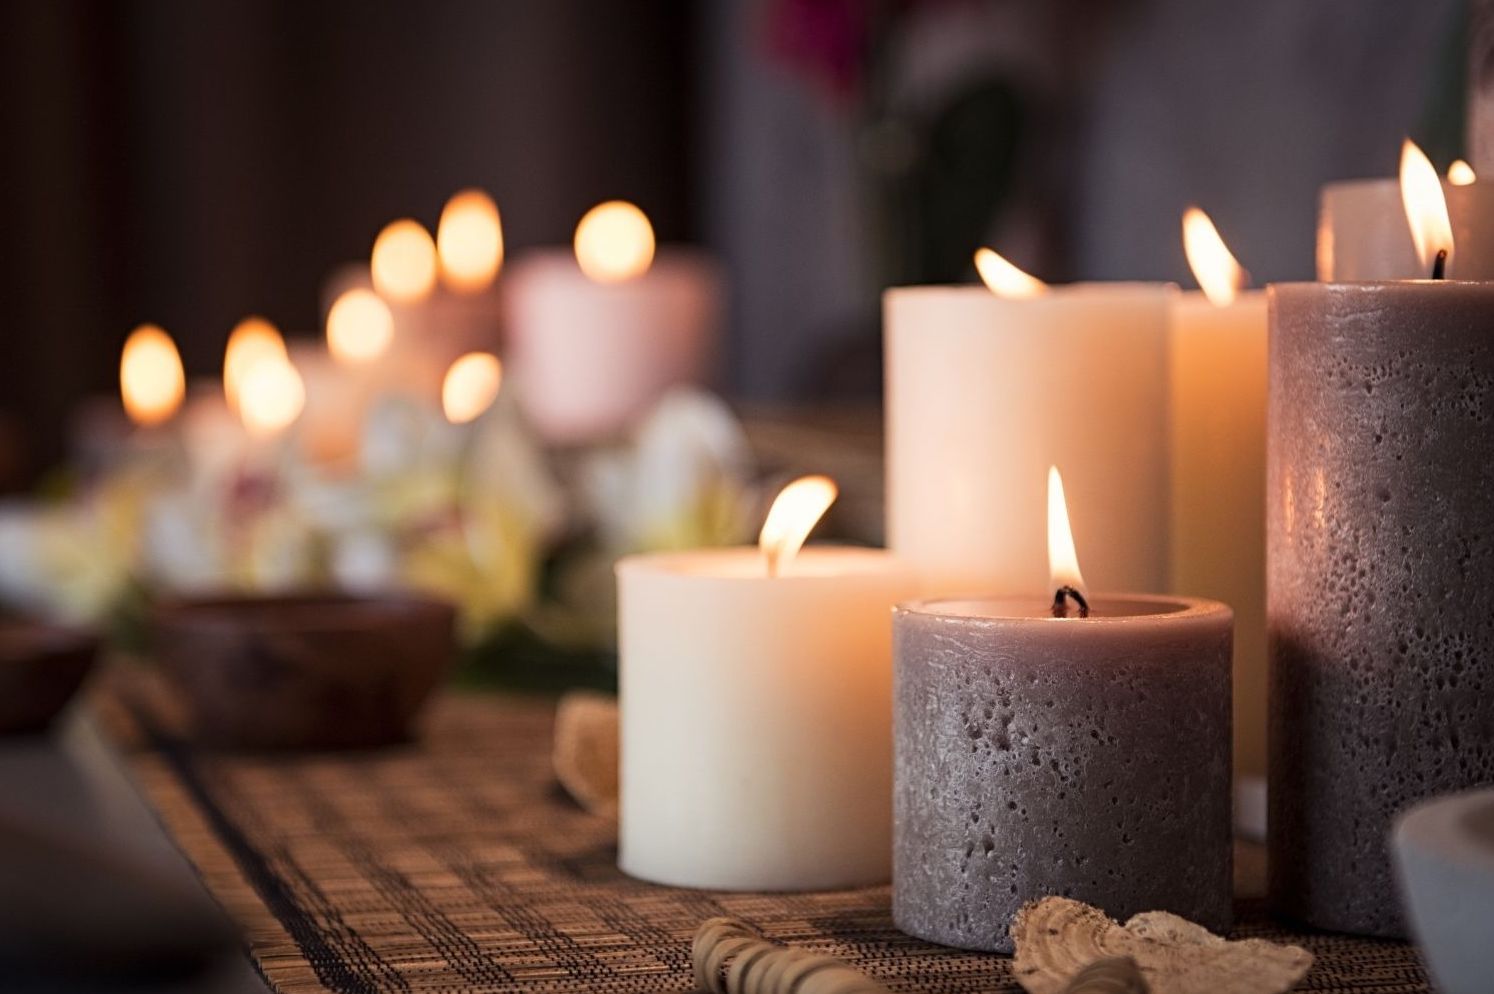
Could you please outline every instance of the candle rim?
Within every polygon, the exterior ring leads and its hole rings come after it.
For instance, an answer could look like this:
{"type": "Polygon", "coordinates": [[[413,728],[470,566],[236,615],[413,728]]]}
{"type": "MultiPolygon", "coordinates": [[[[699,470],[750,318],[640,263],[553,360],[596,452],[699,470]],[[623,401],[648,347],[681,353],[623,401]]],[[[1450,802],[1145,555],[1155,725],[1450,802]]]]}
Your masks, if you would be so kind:
{"type": "Polygon", "coordinates": [[[780,584],[838,582],[850,577],[893,577],[912,573],[902,561],[886,549],[836,544],[815,544],[803,546],[788,571],[769,577],[763,552],[755,544],[640,553],[623,557],[614,564],[614,572],[620,578],[625,575],[648,575],[688,581],[738,584],[771,582],[780,584]],[[850,563],[854,568],[829,571],[818,569],[797,572],[794,566],[824,566],[827,558],[850,563]],[[747,569],[702,569],[689,567],[712,562],[729,564],[747,569]]]}
{"type": "Polygon", "coordinates": [[[1112,627],[1156,620],[1192,619],[1232,613],[1232,609],[1219,601],[1178,595],[1119,592],[1107,592],[1090,596],[1091,614],[1083,619],[1076,616],[1056,618],[1051,615],[1052,597],[987,594],[956,595],[925,598],[899,603],[893,610],[897,616],[918,616],[947,621],[1008,626],[1035,623],[1112,627]],[[1007,612],[985,614],[949,609],[949,605],[1009,605],[1007,612]],[[1103,609],[1117,605],[1128,606],[1147,605],[1158,609],[1126,614],[1105,614],[1103,609]],[[1022,614],[1010,609],[1020,605],[1024,609],[1022,614]]]}
{"type": "Polygon", "coordinates": [[[950,283],[899,285],[886,288],[883,292],[884,300],[893,296],[954,299],[961,298],[984,298],[1000,306],[1051,307],[1065,306],[1078,299],[1088,300],[1098,296],[1142,300],[1151,300],[1176,294],[1181,289],[1175,281],[1089,281],[1048,284],[1048,293],[1032,297],[1014,298],[998,296],[982,283],[950,283]]]}

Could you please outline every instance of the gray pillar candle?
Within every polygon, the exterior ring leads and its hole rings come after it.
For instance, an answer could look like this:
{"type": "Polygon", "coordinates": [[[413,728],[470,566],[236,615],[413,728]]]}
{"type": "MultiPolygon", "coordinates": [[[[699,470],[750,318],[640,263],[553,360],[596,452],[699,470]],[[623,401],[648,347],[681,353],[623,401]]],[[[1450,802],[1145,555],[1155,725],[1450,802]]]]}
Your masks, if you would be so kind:
{"type": "Polygon", "coordinates": [[[1231,611],[1215,601],[1130,595],[1092,600],[1089,618],[1053,618],[1047,600],[923,600],[894,611],[894,919],[903,931],[936,943],[1010,953],[1009,923],[1024,902],[1058,894],[1100,906],[1117,919],[1148,910],[1171,910],[1218,932],[1231,920],[1231,611]]]}
{"type": "Polygon", "coordinates": [[[1420,282],[1286,285],[1271,288],[1268,421],[1268,630],[1272,653],[1269,822],[1271,892],[1279,911],[1320,928],[1383,936],[1403,936],[1387,847],[1394,813],[1429,795],[1494,782],[1494,433],[1494,283],[1420,282]]]}

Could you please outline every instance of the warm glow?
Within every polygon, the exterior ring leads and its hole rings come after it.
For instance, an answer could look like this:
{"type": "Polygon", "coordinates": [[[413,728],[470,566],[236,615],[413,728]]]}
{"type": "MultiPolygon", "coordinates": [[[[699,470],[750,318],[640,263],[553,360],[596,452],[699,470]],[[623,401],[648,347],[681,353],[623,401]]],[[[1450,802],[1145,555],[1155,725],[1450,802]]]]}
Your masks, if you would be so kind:
{"type": "Polygon", "coordinates": [[[977,250],[974,257],[975,264],[981,278],[990,291],[1000,297],[1017,299],[1035,297],[1045,294],[1049,288],[1045,283],[1015,266],[993,250],[984,247],[977,250]]]}
{"type": "Polygon", "coordinates": [[[1086,590],[1080,571],[1064,493],[1062,479],[1056,466],[1050,466],[1048,481],[1048,539],[1050,574],[1050,587],[1055,591],[1067,585],[1085,595],[1086,590]]]}
{"type": "Polygon", "coordinates": [[[1419,259],[1425,269],[1430,271],[1439,252],[1446,252],[1450,262],[1453,250],[1453,237],[1444,194],[1439,176],[1427,156],[1409,139],[1403,145],[1400,168],[1400,182],[1405,212],[1419,259]]]}
{"type": "Polygon", "coordinates": [[[223,379],[226,400],[231,410],[237,411],[242,379],[249,368],[262,359],[269,358],[287,359],[287,352],[283,338],[273,324],[261,317],[251,316],[240,321],[230,334],[224,354],[223,379]]]}
{"type": "Polygon", "coordinates": [[[475,293],[487,288],[495,278],[503,260],[503,242],[499,213],[493,199],[480,189],[458,191],[446,204],[438,225],[436,241],[441,277],[446,286],[459,293],[475,293]]]}
{"type": "Polygon", "coordinates": [[[388,349],[393,337],[393,319],[388,306],[379,295],[365,288],[354,288],[346,291],[335,300],[327,315],[326,332],[328,350],[337,361],[349,363],[364,363],[376,359],[388,349]]]}
{"type": "Polygon", "coordinates": [[[1447,174],[1448,183],[1455,186],[1467,186],[1476,182],[1477,177],[1472,167],[1465,160],[1459,159],[1450,164],[1447,174]]]}
{"type": "Polygon", "coordinates": [[[183,366],[177,349],[169,335],[158,326],[146,324],[135,329],[125,342],[120,363],[120,381],[122,398],[127,414],[134,423],[145,426],[157,425],[171,418],[181,405],[185,392],[185,378],[183,366]]]}
{"type": "Polygon", "coordinates": [[[289,360],[279,357],[265,357],[254,363],[245,372],[239,384],[239,414],[244,425],[251,434],[262,437],[276,434],[288,427],[299,417],[305,402],[305,390],[301,376],[289,360]]]}
{"type": "Polygon", "coordinates": [[[442,400],[444,413],[452,424],[471,422],[489,408],[497,396],[501,385],[502,369],[500,362],[493,354],[473,351],[458,358],[447,371],[442,385],[442,400]]]}
{"type": "Polygon", "coordinates": [[[391,223],[380,232],[373,247],[371,259],[372,280],[375,290],[388,300],[398,302],[415,302],[428,296],[434,287],[437,267],[435,245],[428,232],[415,220],[403,219],[391,223]]]}
{"type": "Polygon", "coordinates": [[[655,251],[655,236],[648,218],[637,206],[624,201],[609,201],[592,208],[581,220],[576,229],[574,240],[575,255],[583,272],[594,281],[604,283],[623,282],[640,276],[649,270],[655,251]]]}
{"type": "Polygon", "coordinates": [[[759,537],[759,546],[766,560],[769,576],[776,576],[790,566],[810,533],[837,497],[838,489],[834,481],[822,475],[812,475],[793,480],[779,493],[769,510],[759,537]]]}
{"type": "Polygon", "coordinates": [[[1208,215],[1196,206],[1189,206],[1183,216],[1183,237],[1185,252],[1190,268],[1209,302],[1216,306],[1226,306],[1232,303],[1239,292],[1247,283],[1247,275],[1228,248],[1208,215]]]}

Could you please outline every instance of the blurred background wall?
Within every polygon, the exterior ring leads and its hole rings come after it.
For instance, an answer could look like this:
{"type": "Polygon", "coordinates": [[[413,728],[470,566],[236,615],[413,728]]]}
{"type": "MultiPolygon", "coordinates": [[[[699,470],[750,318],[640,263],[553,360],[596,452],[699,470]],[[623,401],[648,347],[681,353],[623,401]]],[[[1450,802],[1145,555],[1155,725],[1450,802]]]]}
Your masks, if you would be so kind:
{"type": "Polygon", "coordinates": [[[1457,0],[1254,0],[815,0],[400,2],[238,0],[95,3],[18,0],[0,7],[0,193],[5,211],[0,354],[0,489],[29,485],[62,453],[68,412],[83,395],[112,391],[119,346],[134,324],[155,320],[179,338],[189,373],[214,372],[226,332],[241,315],[261,312],[292,333],[315,333],[320,282],[336,263],[364,257],[382,224],[406,214],[433,225],[444,199],[460,186],[483,185],[499,200],[509,249],[565,242],[582,211],[609,196],[638,201],[666,240],[704,241],[726,259],[735,290],[724,384],[733,396],[756,402],[875,401],[879,391],[878,290],[891,283],[971,279],[970,251],[986,241],[1047,279],[1188,279],[1178,238],[1178,213],[1191,201],[1207,208],[1257,281],[1311,277],[1316,188],[1331,178],[1392,174],[1403,135],[1417,137],[1442,167],[1461,150],[1462,3],[1457,0]]]}

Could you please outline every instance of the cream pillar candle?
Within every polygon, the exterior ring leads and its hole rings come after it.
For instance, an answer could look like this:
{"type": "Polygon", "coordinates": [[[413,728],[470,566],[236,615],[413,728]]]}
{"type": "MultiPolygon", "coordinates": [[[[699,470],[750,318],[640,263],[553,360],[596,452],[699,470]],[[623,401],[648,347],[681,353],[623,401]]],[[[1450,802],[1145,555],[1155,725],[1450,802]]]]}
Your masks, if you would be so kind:
{"type": "MultiPolygon", "coordinates": [[[[1346,282],[1424,278],[1429,274],[1420,261],[1404,211],[1400,182],[1393,178],[1338,182],[1326,185],[1322,190],[1317,239],[1317,273],[1320,281],[1346,282]]],[[[1462,186],[1445,181],[1443,189],[1457,252],[1447,268],[1448,277],[1463,280],[1494,280],[1494,182],[1474,182],[1462,186]]],[[[1408,156],[1420,154],[1410,142],[1403,152],[1403,170],[1408,156]]]]}
{"type": "Polygon", "coordinates": [[[891,606],[915,592],[911,573],[880,550],[811,547],[770,576],[767,557],[757,548],[734,548],[628,557],[619,563],[621,742],[620,867],[632,876],[672,885],[735,890],[814,890],[873,884],[889,878],[891,856],[891,606]]]}
{"type": "Polygon", "coordinates": [[[1068,465],[1078,534],[1107,536],[1091,555],[1091,574],[1104,589],[1164,590],[1168,572],[1167,340],[1173,285],[1087,284],[1059,288],[1029,299],[1005,299],[978,285],[893,288],[884,295],[885,319],[889,548],[916,570],[930,594],[1031,592],[1046,583],[1046,555],[1040,523],[1044,512],[1043,475],[1050,464],[1068,465]]]}
{"type": "MultiPolygon", "coordinates": [[[[1234,611],[1233,687],[1234,764],[1255,812],[1262,812],[1259,783],[1266,770],[1265,515],[1265,442],[1267,311],[1265,292],[1240,292],[1245,276],[1206,217],[1194,207],[1184,219],[1189,261],[1204,290],[1179,294],[1171,315],[1171,591],[1225,601],[1234,611]]],[[[1261,835],[1258,817],[1251,833],[1261,835]]]]}
{"type": "Polygon", "coordinates": [[[507,358],[519,402],[541,435],[559,444],[586,443],[621,434],[671,387],[683,383],[704,383],[710,378],[723,303],[722,279],[717,265],[705,254],[680,247],[654,253],[652,231],[642,213],[630,205],[614,202],[599,206],[578,225],[574,252],[542,249],[517,260],[508,279],[507,358]]]}

